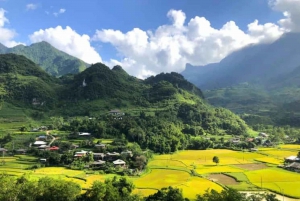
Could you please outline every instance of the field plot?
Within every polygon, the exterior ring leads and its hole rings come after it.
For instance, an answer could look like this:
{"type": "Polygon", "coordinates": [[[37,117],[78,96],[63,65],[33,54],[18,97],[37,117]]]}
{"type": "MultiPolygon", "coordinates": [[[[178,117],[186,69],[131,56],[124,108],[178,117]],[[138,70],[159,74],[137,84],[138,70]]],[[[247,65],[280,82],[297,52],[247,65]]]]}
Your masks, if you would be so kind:
{"type": "Polygon", "coordinates": [[[286,144],[284,145],[280,145],[280,148],[283,149],[289,149],[293,150],[300,151],[300,145],[292,144],[286,144]]]}
{"type": "Polygon", "coordinates": [[[262,151],[262,153],[268,155],[268,156],[272,156],[278,159],[284,159],[285,157],[292,156],[292,155],[297,156],[297,153],[299,152],[295,151],[281,150],[273,149],[275,150],[262,151]]]}
{"type": "Polygon", "coordinates": [[[222,184],[225,185],[237,185],[240,183],[238,182],[233,178],[229,176],[222,174],[210,174],[208,178],[212,180],[222,184]]]}
{"type": "Polygon", "coordinates": [[[187,182],[190,177],[191,177],[189,173],[183,171],[171,170],[158,169],[154,169],[148,174],[142,177],[135,180],[134,179],[134,183],[138,188],[142,188],[159,189],[165,187],[172,186],[176,186],[184,183],[187,182]]]}
{"type": "Polygon", "coordinates": [[[281,189],[285,190],[284,191],[284,194],[295,197],[299,197],[300,199],[300,174],[288,171],[283,170],[278,168],[270,168],[266,169],[247,172],[245,173],[250,181],[252,183],[260,187],[266,188],[277,192],[280,193],[281,189]]]}
{"type": "Polygon", "coordinates": [[[267,168],[268,167],[264,164],[260,163],[255,163],[253,164],[239,164],[234,166],[236,166],[243,169],[248,170],[258,170],[267,168]]]}
{"type": "Polygon", "coordinates": [[[179,160],[185,163],[186,164],[191,165],[192,160],[194,165],[212,165],[214,164],[212,160],[213,156],[218,156],[220,160],[220,164],[223,165],[238,164],[242,164],[253,163],[255,158],[259,158],[264,156],[262,155],[257,153],[245,152],[241,152],[229,150],[221,150],[215,149],[217,150],[213,150],[193,151],[194,150],[183,151],[173,154],[171,158],[175,160],[179,160]]]}
{"type": "Polygon", "coordinates": [[[153,160],[148,163],[148,166],[151,167],[181,167],[185,168],[188,166],[182,162],[177,160],[165,159],[159,159],[157,160],[153,160]]]}
{"type": "Polygon", "coordinates": [[[264,158],[259,158],[254,161],[260,162],[272,164],[277,165],[279,165],[284,163],[284,160],[283,159],[279,159],[270,157],[262,157],[264,158]]]}
{"type": "Polygon", "coordinates": [[[204,194],[207,189],[213,189],[220,192],[223,188],[219,185],[213,182],[203,178],[195,177],[191,177],[188,181],[180,185],[176,186],[177,187],[182,189],[183,193],[184,196],[192,200],[194,200],[197,194],[204,194]]]}
{"type": "Polygon", "coordinates": [[[199,174],[217,173],[222,173],[239,172],[243,172],[244,170],[240,168],[237,168],[226,165],[221,165],[223,166],[219,165],[218,166],[214,165],[211,165],[209,166],[197,166],[196,172],[199,174]]]}

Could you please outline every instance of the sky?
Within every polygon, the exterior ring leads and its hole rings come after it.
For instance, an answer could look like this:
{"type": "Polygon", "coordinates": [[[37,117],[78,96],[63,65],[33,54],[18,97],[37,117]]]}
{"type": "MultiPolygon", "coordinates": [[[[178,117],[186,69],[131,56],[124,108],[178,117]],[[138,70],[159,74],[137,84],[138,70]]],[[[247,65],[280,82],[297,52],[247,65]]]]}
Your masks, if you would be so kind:
{"type": "Polygon", "coordinates": [[[0,0],[0,42],[8,47],[12,47],[20,44],[27,45],[45,40],[55,47],[90,64],[98,62],[104,63],[110,67],[120,65],[130,74],[139,78],[143,78],[163,72],[183,72],[187,63],[198,66],[218,62],[231,53],[250,44],[270,43],[276,40],[283,34],[287,32],[300,32],[300,0],[87,0],[50,0],[0,0]]]}

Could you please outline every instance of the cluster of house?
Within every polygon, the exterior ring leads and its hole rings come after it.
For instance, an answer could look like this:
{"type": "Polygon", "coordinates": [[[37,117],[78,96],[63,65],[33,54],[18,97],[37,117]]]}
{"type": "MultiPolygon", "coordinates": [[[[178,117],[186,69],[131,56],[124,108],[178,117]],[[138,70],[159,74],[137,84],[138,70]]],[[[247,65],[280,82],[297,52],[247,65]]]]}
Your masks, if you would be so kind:
{"type": "Polygon", "coordinates": [[[47,126],[39,126],[41,127],[32,128],[31,131],[32,132],[46,131],[48,129],[47,126]]]}
{"type": "Polygon", "coordinates": [[[297,172],[300,172],[300,158],[299,158],[296,156],[290,156],[286,158],[285,159],[285,165],[283,166],[285,169],[297,172]]]}
{"type": "MultiPolygon", "coordinates": [[[[261,132],[257,137],[253,138],[248,138],[244,141],[247,142],[253,142],[257,140],[261,140],[261,143],[262,145],[271,146],[272,144],[268,138],[269,136],[268,134],[261,132]]],[[[242,142],[243,142],[240,137],[235,137],[231,139],[230,138],[230,142],[235,143],[233,144],[238,144],[242,142]]]]}
{"type": "Polygon", "coordinates": [[[47,142],[48,138],[48,136],[44,135],[40,135],[42,136],[38,136],[36,140],[33,144],[29,145],[37,148],[40,150],[46,150],[55,151],[59,150],[59,147],[55,146],[50,146],[50,144],[52,144],[47,142]]]}
{"type": "MultiPolygon", "coordinates": [[[[112,162],[115,167],[120,167],[125,168],[126,166],[126,162],[120,159],[121,156],[130,157],[132,157],[133,156],[132,151],[129,151],[127,150],[120,153],[116,152],[109,153],[111,152],[103,153],[94,153],[90,151],[80,150],[82,151],[75,152],[74,157],[77,158],[83,157],[87,155],[88,154],[92,154],[93,156],[94,161],[91,163],[89,167],[95,168],[99,168],[103,167],[106,163],[107,162],[112,162]]],[[[103,147],[103,144],[102,145],[103,147]]]]}

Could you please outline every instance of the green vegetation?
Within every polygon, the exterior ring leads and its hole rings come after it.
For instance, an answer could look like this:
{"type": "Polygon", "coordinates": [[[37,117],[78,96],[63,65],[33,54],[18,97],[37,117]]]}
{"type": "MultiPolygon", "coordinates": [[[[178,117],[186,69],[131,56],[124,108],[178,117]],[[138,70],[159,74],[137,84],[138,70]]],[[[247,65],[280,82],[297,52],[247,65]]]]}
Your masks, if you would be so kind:
{"type": "MultiPolygon", "coordinates": [[[[94,64],[83,72],[73,76],[64,76],[59,79],[50,76],[32,62],[24,57],[12,54],[0,56],[1,66],[0,78],[3,80],[2,91],[7,92],[1,96],[4,103],[1,110],[5,111],[10,104],[23,109],[21,117],[36,120],[46,119],[50,116],[62,116],[53,118],[46,124],[51,128],[74,132],[90,132],[95,138],[114,138],[123,136],[130,142],[137,142],[143,149],[148,148],[156,152],[167,153],[186,148],[201,149],[212,147],[211,143],[198,137],[211,134],[221,136],[228,134],[233,135],[246,135],[249,130],[245,122],[229,111],[222,108],[214,108],[207,104],[203,98],[201,90],[185,80],[182,76],[176,73],[162,74],[147,79],[143,81],[128,75],[120,66],[116,66],[112,70],[103,64],[94,64]],[[120,108],[125,115],[115,115],[108,114],[109,110],[120,108]],[[68,118],[74,116],[87,116],[93,118],[68,118]]],[[[9,119],[11,117],[3,115],[3,118],[9,119]]]]}
{"type": "Polygon", "coordinates": [[[25,56],[26,57],[42,67],[48,73],[55,76],[59,76],[71,73],[71,74],[75,74],[81,72],[86,69],[89,65],[79,59],[78,59],[63,52],[58,50],[46,42],[40,42],[27,46],[19,45],[12,48],[6,48],[1,44],[2,47],[0,51],[1,54],[12,53],[25,56]]]}

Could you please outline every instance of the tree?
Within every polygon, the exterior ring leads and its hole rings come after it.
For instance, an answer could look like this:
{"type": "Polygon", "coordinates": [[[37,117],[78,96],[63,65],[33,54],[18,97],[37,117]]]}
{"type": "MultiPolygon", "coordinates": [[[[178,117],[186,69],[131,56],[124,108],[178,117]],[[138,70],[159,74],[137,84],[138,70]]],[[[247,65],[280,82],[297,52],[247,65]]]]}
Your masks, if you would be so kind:
{"type": "Polygon", "coordinates": [[[216,166],[219,162],[219,157],[218,156],[214,156],[213,158],[213,162],[216,163],[216,166]]]}
{"type": "Polygon", "coordinates": [[[169,186],[168,188],[163,188],[156,193],[147,197],[145,200],[146,201],[188,201],[188,199],[183,197],[182,192],[180,189],[169,186]]]}

